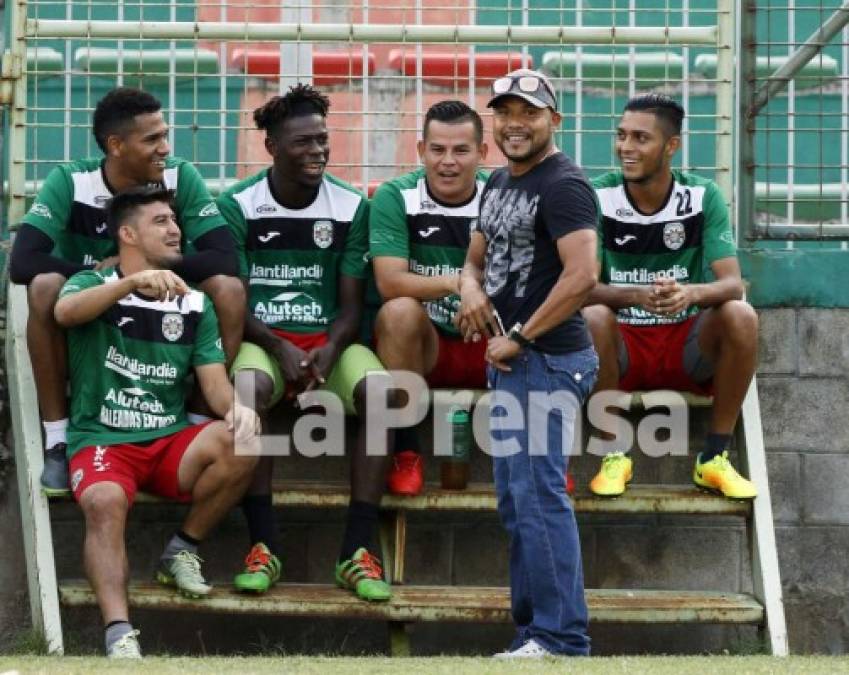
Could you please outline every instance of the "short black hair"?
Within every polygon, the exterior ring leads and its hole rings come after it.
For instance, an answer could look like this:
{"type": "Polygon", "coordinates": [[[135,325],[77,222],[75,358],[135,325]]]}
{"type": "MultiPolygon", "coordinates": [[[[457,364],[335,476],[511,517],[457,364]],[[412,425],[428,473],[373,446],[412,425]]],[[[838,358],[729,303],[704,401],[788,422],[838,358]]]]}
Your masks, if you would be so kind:
{"type": "Polygon", "coordinates": [[[318,114],[326,118],[330,105],[330,99],[309,84],[298,84],[291,87],[285,95],[273,97],[262,106],[256,109],[253,114],[254,121],[258,129],[265,130],[268,135],[274,135],[284,120],[292,117],[309,114],[318,114]]]}
{"type": "Polygon", "coordinates": [[[427,138],[427,133],[430,122],[434,121],[455,124],[471,121],[474,127],[476,140],[479,145],[483,142],[483,123],[479,114],[464,102],[457,100],[443,100],[432,105],[428,110],[425,117],[423,128],[423,138],[427,138]]]}
{"type": "Polygon", "coordinates": [[[681,135],[682,123],[685,116],[685,111],[682,105],[668,96],[654,93],[637,96],[630,99],[626,104],[623,112],[648,112],[654,114],[665,128],[668,136],[681,135]]]}
{"type": "Polygon", "coordinates": [[[139,207],[156,202],[163,202],[174,208],[174,192],[160,185],[148,185],[128,189],[115,195],[106,205],[106,219],[107,229],[111,237],[118,242],[118,231],[135,213],[139,207]]]}
{"type": "Polygon", "coordinates": [[[137,115],[159,112],[162,106],[158,99],[149,93],[141,90],[127,87],[119,87],[109,92],[97,103],[93,117],[93,134],[98,145],[103,152],[107,152],[106,141],[110,135],[126,133],[128,126],[137,115]]]}

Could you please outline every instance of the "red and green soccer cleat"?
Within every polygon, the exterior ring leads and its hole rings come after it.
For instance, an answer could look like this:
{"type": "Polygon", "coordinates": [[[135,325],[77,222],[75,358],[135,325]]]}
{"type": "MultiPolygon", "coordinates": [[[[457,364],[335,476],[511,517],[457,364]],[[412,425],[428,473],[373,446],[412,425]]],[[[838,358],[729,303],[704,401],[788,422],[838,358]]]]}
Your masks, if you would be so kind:
{"type": "Polygon", "coordinates": [[[369,553],[366,549],[361,547],[353,555],[350,559],[338,562],[335,571],[335,578],[337,585],[354,592],[361,599],[377,602],[390,600],[391,594],[391,587],[382,579],[382,570],[379,559],[369,553]]]}
{"type": "Polygon", "coordinates": [[[234,578],[235,589],[245,592],[264,593],[275,583],[279,580],[282,566],[279,559],[269,551],[266,545],[260,542],[254,545],[245,559],[245,570],[234,578]]]}

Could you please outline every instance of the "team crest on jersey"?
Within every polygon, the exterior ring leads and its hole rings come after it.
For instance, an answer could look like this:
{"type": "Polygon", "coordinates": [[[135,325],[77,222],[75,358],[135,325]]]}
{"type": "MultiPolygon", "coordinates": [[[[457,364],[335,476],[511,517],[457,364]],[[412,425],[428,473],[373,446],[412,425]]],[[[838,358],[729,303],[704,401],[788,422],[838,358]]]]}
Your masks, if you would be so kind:
{"type": "Polygon", "coordinates": [[[684,244],[686,236],[685,229],[682,223],[678,222],[670,222],[665,225],[663,231],[663,241],[667,248],[674,250],[680,249],[684,244]]]}
{"type": "Polygon", "coordinates": [[[320,248],[325,249],[331,246],[333,239],[333,226],[331,221],[325,220],[319,220],[314,223],[313,235],[315,244],[320,248]]]}
{"type": "Polygon", "coordinates": [[[170,313],[163,316],[162,323],[162,331],[164,336],[168,341],[173,342],[177,341],[183,334],[184,326],[183,317],[179,314],[170,313]]]}

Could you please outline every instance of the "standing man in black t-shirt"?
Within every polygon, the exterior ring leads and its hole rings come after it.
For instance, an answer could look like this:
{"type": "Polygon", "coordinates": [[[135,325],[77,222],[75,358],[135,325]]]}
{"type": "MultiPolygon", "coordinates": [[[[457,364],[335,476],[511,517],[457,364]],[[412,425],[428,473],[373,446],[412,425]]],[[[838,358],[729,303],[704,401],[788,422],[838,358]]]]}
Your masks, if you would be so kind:
{"type": "Polygon", "coordinates": [[[493,139],[509,163],[492,174],[482,194],[480,217],[472,237],[460,284],[461,300],[460,326],[466,340],[488,336],[487,358],[492,395],[490,420],[498,510],[511,539],[511,606],[518,633],[509,650],[497,656],[508,658],[539,658],[550,654],[588,655],[589,643],[579,537],[571,503],[567,496],[563,477],[572,442],[575,420],[597,376],[598,359],[579,309],[596,282],[596,234],[597,209],[594,193],[579,167],[554,145],[554,132],[561,120],[553,87],[545,75],[523,68],[493,82],[493,139]]]}

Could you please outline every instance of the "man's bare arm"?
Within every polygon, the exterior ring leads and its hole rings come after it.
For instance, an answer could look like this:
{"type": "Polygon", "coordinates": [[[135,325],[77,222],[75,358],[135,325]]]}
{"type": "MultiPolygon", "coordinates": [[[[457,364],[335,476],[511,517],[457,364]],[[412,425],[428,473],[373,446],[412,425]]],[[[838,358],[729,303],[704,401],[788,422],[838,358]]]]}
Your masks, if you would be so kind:
{"type": "Polygon", "coordinates": [[[169,270],[145,270],[120,279],[116,282],[102,284],[59,298],[53,312],[58,324],[66,328],[86,323],[98,317],[128,294],[137,290],[153,299],[164,300],[185,294],[189,288],[182,279],[169,270]]]}
{"type": "Polygon", "coordinates": [[[442,275],[430,277],[414,273],[409,270],[409,261],[403,258],[384,256],[376,256],[373,261],[376,282],[379,291],[384,300],[400,297],[410,297],[422,300],[434,300],[459,292],[459,275],[442,275]]]}
{"type": "Polygon", "coordinates": [[[195,367],[196,376],[202,392],[210,407],[222,419],[234,404],[234,391],[223,363],[212,363],[195,367]]]}
{"type": "Polygon", "coordinates": [[[243,405],[236,399],[233,387],[229,380],[224,363],[211,363],[195,367],[196,376],[202,392],[211,409],[227,423],[229,430],[233,431],[237,450],[243,452],[258,452],[256,437],[260,430],[259,418],[255,411],[243,405]]]}
{"type": "Polygon", "coordinates": [[[662,279],[652,285],[634,286],[614,286],[598,283],[585,301],[584,305],[603,304],[615,310],[631,307],[641,307],[647,311],[659,314],[674,314],[694,305],[701,307],[710,307],[743,297],[743,284],[739,264],[736,257],[730,256],[713,262],[711,268],[716,278],[715,281],[702,284],[680,284],[672,279],[662,279]]]}
{"type": "Polygon", "coordinates": [[[475,333],[491,336],[498,333],[498,322],[494,317],[491,302],[484,292],[481,285],[483,277],[486,249],[486,240],[481,232],[472,232],[470,243],[465,262],[460,278],[461,307],[458,316],[458,326],[466,341],[473,339],[475,333]]]}
{"type": "Polygon", "coordinates": [[[520,331],[525,338],[532,340],[544,334],[560,324],[581,308],[597,281],[596,246],[596,235],[593,229],[583,229],[571,233],[557,240],[558,253],[564,268],[559,278],[544,301],[531,316],[520,331]]]}
{"type": "Polygon", "coordinates": [[[647,307],[651,294],[651,286],[612,286],[598,281],[584,301],[584,306],[598,304],[605,305],[615,310],[636,306],[647,307]]]}

